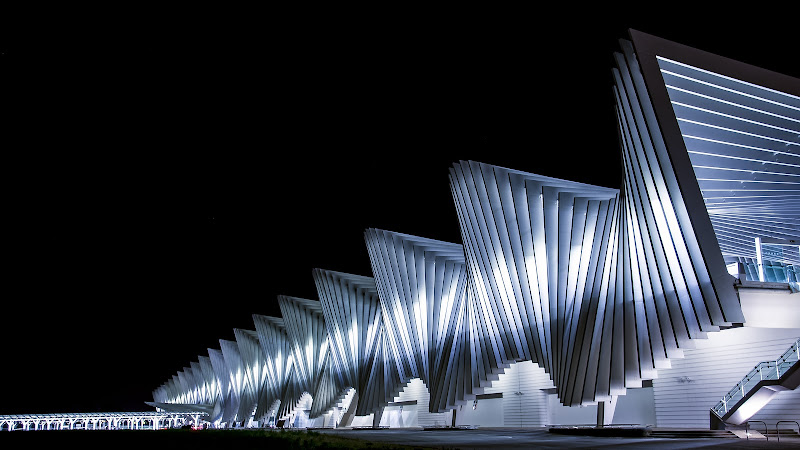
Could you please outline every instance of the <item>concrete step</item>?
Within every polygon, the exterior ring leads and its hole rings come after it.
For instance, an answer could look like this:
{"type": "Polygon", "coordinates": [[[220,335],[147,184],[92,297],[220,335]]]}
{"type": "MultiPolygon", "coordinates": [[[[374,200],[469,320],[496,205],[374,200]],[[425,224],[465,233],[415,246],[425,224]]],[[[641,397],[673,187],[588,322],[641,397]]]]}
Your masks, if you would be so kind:
{"type": "Polygon", "coordinates": [[[726,430],[691,429],[673,428],[652,428],[650,435],[651,437],[666,438],[680,438],[689,439],[706,438],[729,439],[739,439],[733,432],[726,430]]]}
{"type": "MultiPolygon", "coordinates": [[[[781,428],[779,431],[780,431],[780,435],[781,437],[785,437],[800,438],[800,434],[798,434],[797,429],[793,430],[781,428]]],[[[768,435],[770,438],[775,437],[777,437],[777,433],[774,429],[770,429],[768,435]]]]}

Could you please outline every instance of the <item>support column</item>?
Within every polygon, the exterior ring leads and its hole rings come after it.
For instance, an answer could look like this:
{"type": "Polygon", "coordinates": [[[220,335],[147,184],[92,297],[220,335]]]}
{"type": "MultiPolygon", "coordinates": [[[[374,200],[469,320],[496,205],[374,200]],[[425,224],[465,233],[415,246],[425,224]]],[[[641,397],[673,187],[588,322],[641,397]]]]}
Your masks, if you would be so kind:
{"type": "Polygon", "coordinates": [[[605,425],[609,425],[612,423],[618,397],[619,396],[612,396],[611,400],[603,402],[598,402],[597,407],[597,427],[601,428],[605,425]]]}
{"type": "Polygon", "coordinates": [[[762,247],[761,237],[755,237],[755,245],[757,260],[759,281],[764,283],[765,279],[765,273],[763,264],[762,247]]]}
{"type": "Polygon", "coordinates": [[[452,409],[452,416],[451,425],[454,429],[456,426],[456,419],[457,411],[458,407],[456,407],[452,409]]]}
{"type": "Polygon", "coordinates": [[[381,419],[383,415],[385,408],[383,407],[374,413],[373,418],[373,428],[378,428],[380,425],[381,419]]]}
{"type": "Polygon", "coordinates": [[[602,428],[604,426],[605,422],[605,403],[607,402],[598,402],[597,406],[596,425],[598,428],[602,428]]]}

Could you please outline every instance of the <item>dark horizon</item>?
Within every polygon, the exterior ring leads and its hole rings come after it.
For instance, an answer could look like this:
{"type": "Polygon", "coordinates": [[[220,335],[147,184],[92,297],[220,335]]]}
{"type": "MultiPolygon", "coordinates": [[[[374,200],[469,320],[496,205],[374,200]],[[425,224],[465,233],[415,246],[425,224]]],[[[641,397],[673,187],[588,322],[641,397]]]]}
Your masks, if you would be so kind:
{"type": "Polygon", "coordinates": [[[598,18],[587,12],[583,18],[494,20],[481,15],[460,23],[348,23],[298,19],[262,24],[244,14],[191,16],[155,25],[144,19],[39,23],[40,28],[10,27],[5,32],[1,58],[14,88],[9,127],[16,139],[7,143],[10,200],[11,294],[3,304],[3,397],[0,414],[147,410],[152,391],[224,339],[234,340],[233,328],[253,329],[251,314],[280,316],[276,295],[317,299],[311,271],[315,268],[372,276],[363,234],[370,227],[458,243],[462,240],[448,182],[448,170],[455,161],[471,160],[617,189],[621,178],[611,75],[618,39],[627,39],[628,27],[794,77],[800,76],[791,14],[766,21],[750,16],[732,20],[704,18],[598,18]]]}

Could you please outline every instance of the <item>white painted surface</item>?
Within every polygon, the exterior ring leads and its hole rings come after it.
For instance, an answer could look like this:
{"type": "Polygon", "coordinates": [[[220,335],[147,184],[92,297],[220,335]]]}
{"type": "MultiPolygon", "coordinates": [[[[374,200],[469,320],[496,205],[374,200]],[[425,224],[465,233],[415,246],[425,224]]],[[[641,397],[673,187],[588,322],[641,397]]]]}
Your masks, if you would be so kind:
{"type": "Polygon", "coordinates": [[[414,427],[418,426],[418,422],[417,405],[405,405],[403,406],[387,406],[384,410],[380,425],[383,426],[388,426],[392,428],[414,427]]]}
{"type": "MultiPolygon", "coordinates": [[[[525,361],[512,364],[505,372],[499,375],[498,380],[494,381],[490,387],[485,388],[484,394],[503,393],[502,404],[503,427],[541,427],[549,424],[547,396],[542,390],[553,388],[551,380],[541,367],[530,361],[525,361]]],[[[490,400],[478,400],[478,409],[483,408],[483,403],[490,400]]],[[[468,408],[465,404],[464,409],[468,408]]]]}
{"type": "Polygon", "coordinates": [[[373,426],[373,414],[365,416],[354,416],[353,421],[351,425],[353,427],[358,427],[373,426]]]}
{"type": "MultiPolygon", "coordinates": [[[[761,328],[741,327],[708,334],[707,340],[696,340],[696,349],[686,349],[684,359],[672,359],[672,368],[659,370],[657,379],[653,380],[656,419],[658,427],[709,428],[710,409],[753,368],[761,361],[773,360],[784,353],[800,334],[800,323],[797,328],[761,328]]],[[[750,420],[765,420],[772,428],[777,420],[800,420],[800,390],[782,392],[750,420]]]]}
{"type": "Polygon", "coordinates": [[[611,424],[636,424],[644,426],[649,425],[656,426],[656,419],[653,388],[636,388],[634,389],[628,389],[626,395],[617,396],[617,403],[611,424]]]}
{"type": "Polygon", "coordinates": [[[780,328],[795,328],[800,327],[800,293],[793,293],[789,290],[740,288],[738,291],[745,320],[745,327],[780,328]]]}
{"type": "Polygon", "coordinates": [[[501,427],[505,426],[504,417],[503,398],[492,398],[479,401],[474,410],[473,407],[474,403],[470,402],[459,407],[456,416],[456,425],[476,425],[482,427],[501,427]]]}
{"type": "Polygon", "coordinates": [[[548,394],[549,425],[594,425],[597,421],[597,409],[596,405],[592,405],[579,407],[567,407],[561,404],[558,399],[556,394],[548,394]]]}
{"type": "MultiPolygon", "coordinates": [[[[429,403],[430,395],[427,387],[423,381],[418,378],[414,378],[406,385],[394,399],[395,402],[411,401],[416,400],[418,405],[407,405],[403,407],[404,416],[400,422],[398,418],[397,424],[401,423],[404,425],[389,425],[392,426],[449,426],[451,423],[451,413],[429,413],[429,403]],[[409,412],[413,410],[413,415],[409,412]]],[[[386,419],[386,411],[381,423],[386,419]]]]}
{"type": "Polygon", "coordinates": [[[313,400],[311,395],[304,393],[300,398],[289,422],[292,428],[302,428],[315,426],[314,423],[315,421],[309,418],[309,414],[313,400]]]}

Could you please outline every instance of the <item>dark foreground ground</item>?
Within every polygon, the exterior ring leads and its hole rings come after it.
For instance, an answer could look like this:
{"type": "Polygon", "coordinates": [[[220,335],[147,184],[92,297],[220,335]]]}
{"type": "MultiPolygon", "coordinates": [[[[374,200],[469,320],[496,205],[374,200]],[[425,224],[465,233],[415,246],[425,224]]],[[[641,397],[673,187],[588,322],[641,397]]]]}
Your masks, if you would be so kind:
{"type": "Polygon", "coordinates": [[[773,437],[767,442],[763,440],[719,439],[678,439],[643,437],[600,437],[567,435],[551,433],[545,428],[485,428],[487,429],[426,431],[409,429],[405,430],[325,430],[320,432],[333,436],[357,436],[363,439],[384,443],[400,443],[413,446],[440,448],[475,449],[504,448],[547,448],[626,449],[698,449],[702,448],[717,449],[747,449],[754,448],[789,449],[800,449],[800,439],[782,438],[779,444],[773,437]]]}
{"type": "Polygon", "coordinates": [[[83,430],[61,431],[16,431],[0,433],[0,450],[15,449],[37,450],[41,448],[81,450],[91,448],[114,450],[127,449],[155,450],[159,449],[192,450],[199,449],[232,450],[247,449],[398,449],[411,449],[415,447],[388,443],[372,442],[340,436],[326,435],[312,431],[232,430],[203,430],[175,429],[173,430],[107,430],[87,431],[83,430]]]}
{"type": "Polygon", "coordinates": [[[643,437],[604,437],[572,436],[549,433],[546,429],[508,429],[447,430],[425,431],[418,429],[369,430],[276,431],[258,430],[206,430],[200,431],[182,430],[142,431],[20,431],[0,433],[0,449],[73,448],[77,449],[96,448],[110,449],[133,448],[151,450],[164,448],[179,449],[399,449],[430,448],[449,449],[556,448],[693,449],[707,448],[724,449],[731,448],[738,449],[759,448],[782,449],[800,449],[800,440],[782,439],[779,444],[774,438],[768,442],[727,439],[674,439],[643,437]]]}

